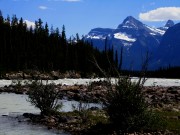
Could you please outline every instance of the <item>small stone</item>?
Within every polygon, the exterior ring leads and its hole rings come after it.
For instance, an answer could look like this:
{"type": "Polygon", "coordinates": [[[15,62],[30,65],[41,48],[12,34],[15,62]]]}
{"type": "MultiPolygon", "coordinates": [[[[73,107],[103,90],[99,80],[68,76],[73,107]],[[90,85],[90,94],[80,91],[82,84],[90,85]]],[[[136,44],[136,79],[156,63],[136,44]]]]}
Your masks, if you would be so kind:
{"type": "Polygon", "coordinates": [[[172,111],[177,112],[179,112],[179,109],[173,108],[172,107],[172,111]]]}

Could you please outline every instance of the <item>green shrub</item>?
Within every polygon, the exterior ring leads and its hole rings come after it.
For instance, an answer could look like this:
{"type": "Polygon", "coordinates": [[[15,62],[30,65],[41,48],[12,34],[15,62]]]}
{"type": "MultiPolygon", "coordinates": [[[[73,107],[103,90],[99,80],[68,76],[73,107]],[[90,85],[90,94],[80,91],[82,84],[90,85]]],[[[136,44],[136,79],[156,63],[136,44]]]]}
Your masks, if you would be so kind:
{"type": "Polygon", "coordinates": [[[37,81],[33,81],[29,86],[30,88],[27,94],[28,94],[28,101],[37,108],[39,108],[41,112],[41,115],[50,115],[54,112],[61,108],[62,106],[62,104],[58,104],[58,101],[59,91],[55,89],[55,85],[53,83],[44,85],[42,82],[37,81]]]}
{"type": "Polygon", "coordinates": [[[148,106],[146,102],[142,93],[142,83],[140,82],[144,82],[141,79],[137,82],[132,82],[130,78],[131,77],[122,77],[118,79],[116,85],[115,83],[115,88],[114,90],[112,86],[113,85],[109,86],[109,90],[107,96],[107,101],[105,104],[107,108],[107,112],[109,115],[111,121],[117,130],[122,133],[132,132],[146,130],[154,130],[159,129],[162,124],[160,124],[160,118],[156,117],[149,109],[148,111],[148,106]],[[159,124],[161,125],[156,125],[159,124]]]}

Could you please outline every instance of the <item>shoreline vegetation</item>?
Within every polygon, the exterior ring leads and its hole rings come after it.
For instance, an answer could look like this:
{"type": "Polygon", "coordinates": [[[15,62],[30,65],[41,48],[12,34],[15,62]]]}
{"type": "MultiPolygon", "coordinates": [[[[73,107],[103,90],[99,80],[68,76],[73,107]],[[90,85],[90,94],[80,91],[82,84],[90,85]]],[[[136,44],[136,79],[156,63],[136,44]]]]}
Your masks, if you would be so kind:
{"type": "Polygon", "coordinates": [[[156,86],[148,87],[141,87],[141,81],[133,83],[128,75],[144,77],[141,73],[146,72],[148,77],[162,77],[179,78],[179,67],[167,67],[154,71],[147,71],[148,61],[148,52],[142,67],[142,71],[122,71],[123,57],[123,48],[121,48],[121,54],[118,54],[114,47],[109,46],[105,41],[104,49],[100,52],[97,48],[93,48],[93,44],[80,39],[78,34],[74,37],[67,40],[66,36],[65,25],[60,32],[58,28],[54,29],[53,25],[49,31],[48,23],[43,24],[43,21],[39,18],[35,23],[35,28],[28,28],[22,17],[19,20],[16,15],[4,17],[0,10],[0,39],[1,43],[0,58],[0,79],[19,80],[12,85],[0,88],[0,92],[13,92],[17,94],[27,94],[29,98],[29,102],[36,107],[40,109],[41,114],[37,115],[26,113],[22,115],[34,123],[45,125],[50,129],[54,128],[67,131],[73,135],[77,135],[81,134],[90,135],[95,134],[100,135],[139,134],[149,135],[154,134],[163,135],[161,134],[169,135],[180,134],[180,87],[160,87],[156,86]],[[88,85],[72,85],[74,86],[47,84],[22,85],[20,80],[56,80],[62,78],[95,78],[101,76],[105,77],[106,81],[93,82],[88,85]],[[74,112],[63,113],[58,110],[57,99],[64,99],[79,101],[79,106],[74,106],[74,112]],[[103,103],[105,106],[103,109],[93,108],[88,109],[86,105],[81,105],[82,102],[88,103],[89,102],[103,103]],[[113,84],[108,80],[108,76],[112,76],[119,77],[117,84],[113,84]],[[118,76],[116,72],[121,73],[122,77],[118,76]]]}
{"type": "MultiPolygon", "coordinates": [[[[69,37],[69,40],[66,36],[66,30],[63,24],[62,29],[50,27],[47,22],[43,22],[41,18],[35,21],[35,28],[31,27],[29,28],[26,23],[22,17],[18,18],[15,14],[11,16],[11,18],[8,14],[6,18],[4,15],[0,9],[0,43],[1,47],[0,54],[0,78],[6,78],[8,79],[16,77],[14,76],[4,76],[4,72],[5,73],[12,71],[28,71],[29,69],[33,70],[30,75],[25,72],[18,74],[21,78],[31,78],[56,79],[64,77],[79,77],[83,78],[85,77],[90,78],[100,76],[102,76],[102,74],[97,68],[94,64],[94,58],[95,58],[100,67],[106,72],[114,66],[120,71],[121,69],[121,74],[127,75],[138,76],[140,72],[138,71],[128,71],[128,69],[122,71],[122,67],[124,63],[124,58],[123,49],[122,47],[119,54],[117,49],[112,45],[108,44],[107,39],[104,43],[104,45],[100,50],[94,46],[92,42],[85,41],[84,36],[80,37],[78,33],[74,36],[69,37]],[[52,72],[52,76],[47,76],[48,72],[54,71],[65,72],[65,74],[54,75],[52,72]],[[44,71],[39,77],[39,72],[34,70],[44,71]],[[65,71],[74,71],[69,74],[65,71]]],[[[165,67],[160,67],[154,71],[148,71],[146,75],[153,77],[180,78],[180,67],[175,67],[172,65],[165,67]]],[[[132,64],[129,68],[129,70],[134,68],[132,64]]],[[[109,74],[114,75],[113,71],[109,74]]],[[[147,56],[142,56],[142,60],[144,58],[147,56]]]]}
{"type": "MultiPolygon", "coordinates": [[[[125,83],[124,86],[110,84],[108,87],[106,81],[95,82],[88,85],[76,85],[71,86],[63,85],[56,85],[52,87],[59,93],[57,98],[61,99],[65,98],[69,100],[75,100],[81,102],[107,103],[105,108],[101,109],[93,108],[95,110],[90,110],[80,104],[79,107],[75,107],[73,112],[63,113],[53,109],[59,106],[55,106],[51,111],[53,104],[51,104],[50,98],[43,98],[43,96],[39,97],[49,104],[49,107],[42,103],[38,106],[38,98],[35,93],[31,98],[31,103],[41,110],[41,113],[48,111],[51,115],[44,115],[24,114],[24,116],[30,118],[30,122],[46,125],[49,129],[54,128],[67,131],[72,134],[114,134],[133,133],[140,134],[141,132],[156,134],[171,134],[180,133],[179,128],[179,115],[179,101],[180,97],[179,90],[180,87],[144,87],[141,89],[138,84],[129,83],[129,75],[134,76],[141,76],[142,71],[124,71],[121,69],[123,62],[123,47],[120,54],[106,43],[103,50],[99,51],[97,48],[93,48],[93,44],[80,39],[78,34],[72,39],[67,40],[65,29],[65,25],[60,32],[58,28],[55,29],[52,27],[50,32],[46,22],[43,26],[43,21],[39,18],[35,23],[35,28],[28,29],[22,18],[18,19],[14,14],[11,20],[9,16],[4,18],[0,10],[0,39],[1,43],[0,58],[0,79],[14,80],[55,80],[65,78],[91,78],[104,77],[108,79],[107,75],[115,77],[119,77],[116,72],[116,71],[121,73],[121,75],[128,78],[124,78],[125,83]],[[159,117],[153,116],[154,114],[159,115],[166,119],[168,118],[167,131],[161,129],[164,127],[159,117]],[[120,94],[124,94],[125,99],[121,98],[120,94]],[[113,95],[116,98],[107,98],[113,95]],[[116,121],[116,118],[121,119],[120,121],[116,121]],[[140,93],[135,93],[137,89],[140,93]],[[118,102],[120,98],[123,102],[118,102]],[[142,92],[144,97],[140,96],[142,92]],[[120,92],[125,89],[124,93],[120,92]],[[145,105],[147,101],[148,107],[145,105]],[[118,106],[116,110],[116,102],[118,106]],[[126,111],[122,109],[126,107],[126,111]],[[114,109],[109,109],[114,106],[114,109]],[[33,96],[36,97],[34,101],[33,96]],[[42,107],[45,107],[45,111],[42,107]]],[[[147,77],[162,77],[179,78],[179,67],[167,67],[154,71],[147,71],[146,67],[148,63],[148,55],[146,63],[142,69],[146,71],[147,77]]],[[[17,81],[14,85],[7,86],[0,88],[0,92],[13,92],[17,94],[21,94],[28,93],[30,88],[29,85],[22,85],[21,81],[17,81]]],[[[50,89],[43,86],[38,89],[50,89]]],[[[124,83],[120,78],[120,83],[124,83]]],[[[43,95],[47,97],[51,95],[43,95]]]]}
{"type": "MultiPolygon", "coordinates": [[[[0,79],[13,80],[25,80],[23,79],[32,80],[54,80],[68,78],[74,79],[83,78],[92,78],[105,77],[101,75],[100,74],[92,73],[87,73],[85,74],[79,71],[79,72],[74,70],[63,72],[58,71],[53,71],[53,70],[48,72],[35,70],[26,70],[24,71],[15,71],[11,72],[3,73],[0,74],[0,79]]],[[[167,73],[165,72],[169,70],[171,71],[175,69],[176,72],[176,70],[180,71],[179,70],[178,68],[170,68],[168,69],[162,69],[158,71],[146,71],[146,77],[149,78],[164,78],[175,79],[179,79],[178,73],[177,72],[177,76],[171,75],[173,76],[167,75],[169,76],[161,75],[167,73]],[[159,71],[163,73],[160,75],[159,71]]],[[[133,72],[127,71],[123,70],[125,71],[120,71],[122,72],[121,74],[125,76],[129,74],[130,75],[134,77],[136,76],[136,77],[140,76],[141,71],[135,71],[133,72]]],[[[113,76],[116,77],[118,76],[113,76]]]]}
{"type": "MultiPolygon", "coordinates": [[[[89,108],[89,109],[85,106],[80,105],[75,107],[73,112],[64,112],[54,111],[51,115],[47,116],[42,115],[38,115],[27,113],[23,114],[24,117],[29,119],[30,122],[47,126],[48,129],[54,129],[63,130],[70,133],[74,135],[79,134],[119,134],[115,130],[113,125],[110,121],[107,112],[106,108],[101,109],[95,108],[89,108]]],[[[180,122],[180,87],[169,87],[151,86],[143,87],[142,92],[147,103],[148,103],[148,107],[154,113],[160,115],[164,119],[166,119],[166,123],[167,129],[165,130],[159,130],[136,132],[136,134],[148,135],[152,134],[164,135],[162,134],[169,135],[180,134],[179,128],[180,122]]],[[[97,82],[93,82],[89,85],[74,85],[70,86],[66,85],[55,85],[55,89],[59,91],[59,95],[58,99],[76,100],[77,101],[87,103],[93,102],[96,103],[102,103],[106,101],[107,96],[108,92],[107,83],[106,81],[101,81],[97,82]]],[[[5,92],[20,94],[27,94],[29,90],[29,85],[22,85],[20,80],[16,84],[0,88],[0,93],[5,92]]],[[[111,88],[115,89],[115,85],[111,88]]],[[[127,134],[135,134],[134,132],[127,134]]]]}

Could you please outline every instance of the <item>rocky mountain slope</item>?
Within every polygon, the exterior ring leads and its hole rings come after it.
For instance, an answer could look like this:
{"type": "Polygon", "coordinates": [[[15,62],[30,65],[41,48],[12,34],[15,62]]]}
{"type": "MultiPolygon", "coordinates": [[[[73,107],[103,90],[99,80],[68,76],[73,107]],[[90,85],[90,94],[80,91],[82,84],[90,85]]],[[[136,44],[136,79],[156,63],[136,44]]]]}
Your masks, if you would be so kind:
{"type": "MultiPolygon", "coordinates": [[[[101,50],[107,49],[112,47],[113,45],[114,50],[117,50],[119,55],[120,55],[120,51],[123,46],[123,62],[122,67],[123,69],[134,70],[141,70],[142,65],[143,61],[146,59],[146,55],[148,52],[151,61],[150,61],[149,65],[150,69],[156,69],[163,65],[157,64],[159,59],[161,59],[157,57],[162,57],[161,55],[157,55],[157,54],[160,50],[160,46],[162,38],[167,38],[163,36],[168,29],[168,28],[173,26],[174,22],[170,20],[168,20],[165,26],[158,28],[151,27],[143,23],[131,16],[128,16],[116,29],[104,28],[96,28],[91,30],[84,38],[84,40],[88,41],[94,44],[93,45],[93,46],[101,50]]],[[[161,50],[162,54],[164,53],[161,50]]]]}
{"type": "Polygon", "coordinates": [[[180,23],[177,24],[169,28],[163,36],[160,44],[158,48],[157,53],[155,56],[155,60],[154,61],[156,64],[156,66],[166,67],[171,66],[180,66],[180,23]]]}

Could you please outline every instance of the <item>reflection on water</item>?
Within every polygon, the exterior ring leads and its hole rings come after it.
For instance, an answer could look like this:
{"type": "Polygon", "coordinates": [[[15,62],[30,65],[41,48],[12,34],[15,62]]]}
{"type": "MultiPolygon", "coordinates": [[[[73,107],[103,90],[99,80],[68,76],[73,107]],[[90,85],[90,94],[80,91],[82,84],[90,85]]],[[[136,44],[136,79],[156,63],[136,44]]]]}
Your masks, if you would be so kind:
{"type": "Polygon", "coordinates": [[[0,115],[6,114],[9,115],[18,114],[16,113],[21,114],[25,112],[34,113],[38,113],[41,112],[37,109],[33,107],[35,106],[31,106],[29,102],[25,101],[27,100],[27,95],[23,95],[11,94],[3,93],[1,94],[0,95],[0,115]]]}
{"type": "Polygon", "coordinates": [[[47,130],[47,128],[39,125],[33,125],[27,122],[18,122],[19,116],[21,116],[24,112],[35,113],[39,113],[40,111],[32,106],[31,106],[29,102],[26,101],[27,97],[27,95],[20,95],[3,93],[1,94],[0,95],[0,135],[41,135],[68,135],[64,133],[59,131],[51,130],[47,130]],[[3,116],[4,115],[6,116],[3,116]]]}
{"type": "Polygon", "coordinates": [[[51,130],[46,130],[48,129],[44,127],[39,125],[33,125],[29,124],[26,122],[18,122],[18,120],[14,117],[6,117],[0,116],[0,135],[39,135],[37,134],[42,135],[68,135],[64,133],[59,131],[60,132],[53,130],[55,131],[51,130]]]}
{"type": "MultiPolygon", "coordinates": [[[[40,111],[32,106],[31,105],[28,101],[27,103],[27,95],[19,95],[11,93],[10,94],[6,93],[1,93],[0,96],[0,135],[43,135],[69,135],[66,133],[64,133],[60,131],[51,130],[47,130],[47,128],[39,125],[36,125],[28,124],[28,122],[18,122],[19,116],[23,116],[21,115],[26,112],[31,113],[39,113],[40,111]]],[[[62,104],[63,102],[63,107],[61,111],[67,112],[68,111],[72,111],[72,104],[76,106],[78,105],[78,102],[74,101],[61,100],[62,104]]],[[[93,106],[100,107],[102,106],[98,104],[90,104],[87,106],[91,107],[93,106]]]]}

